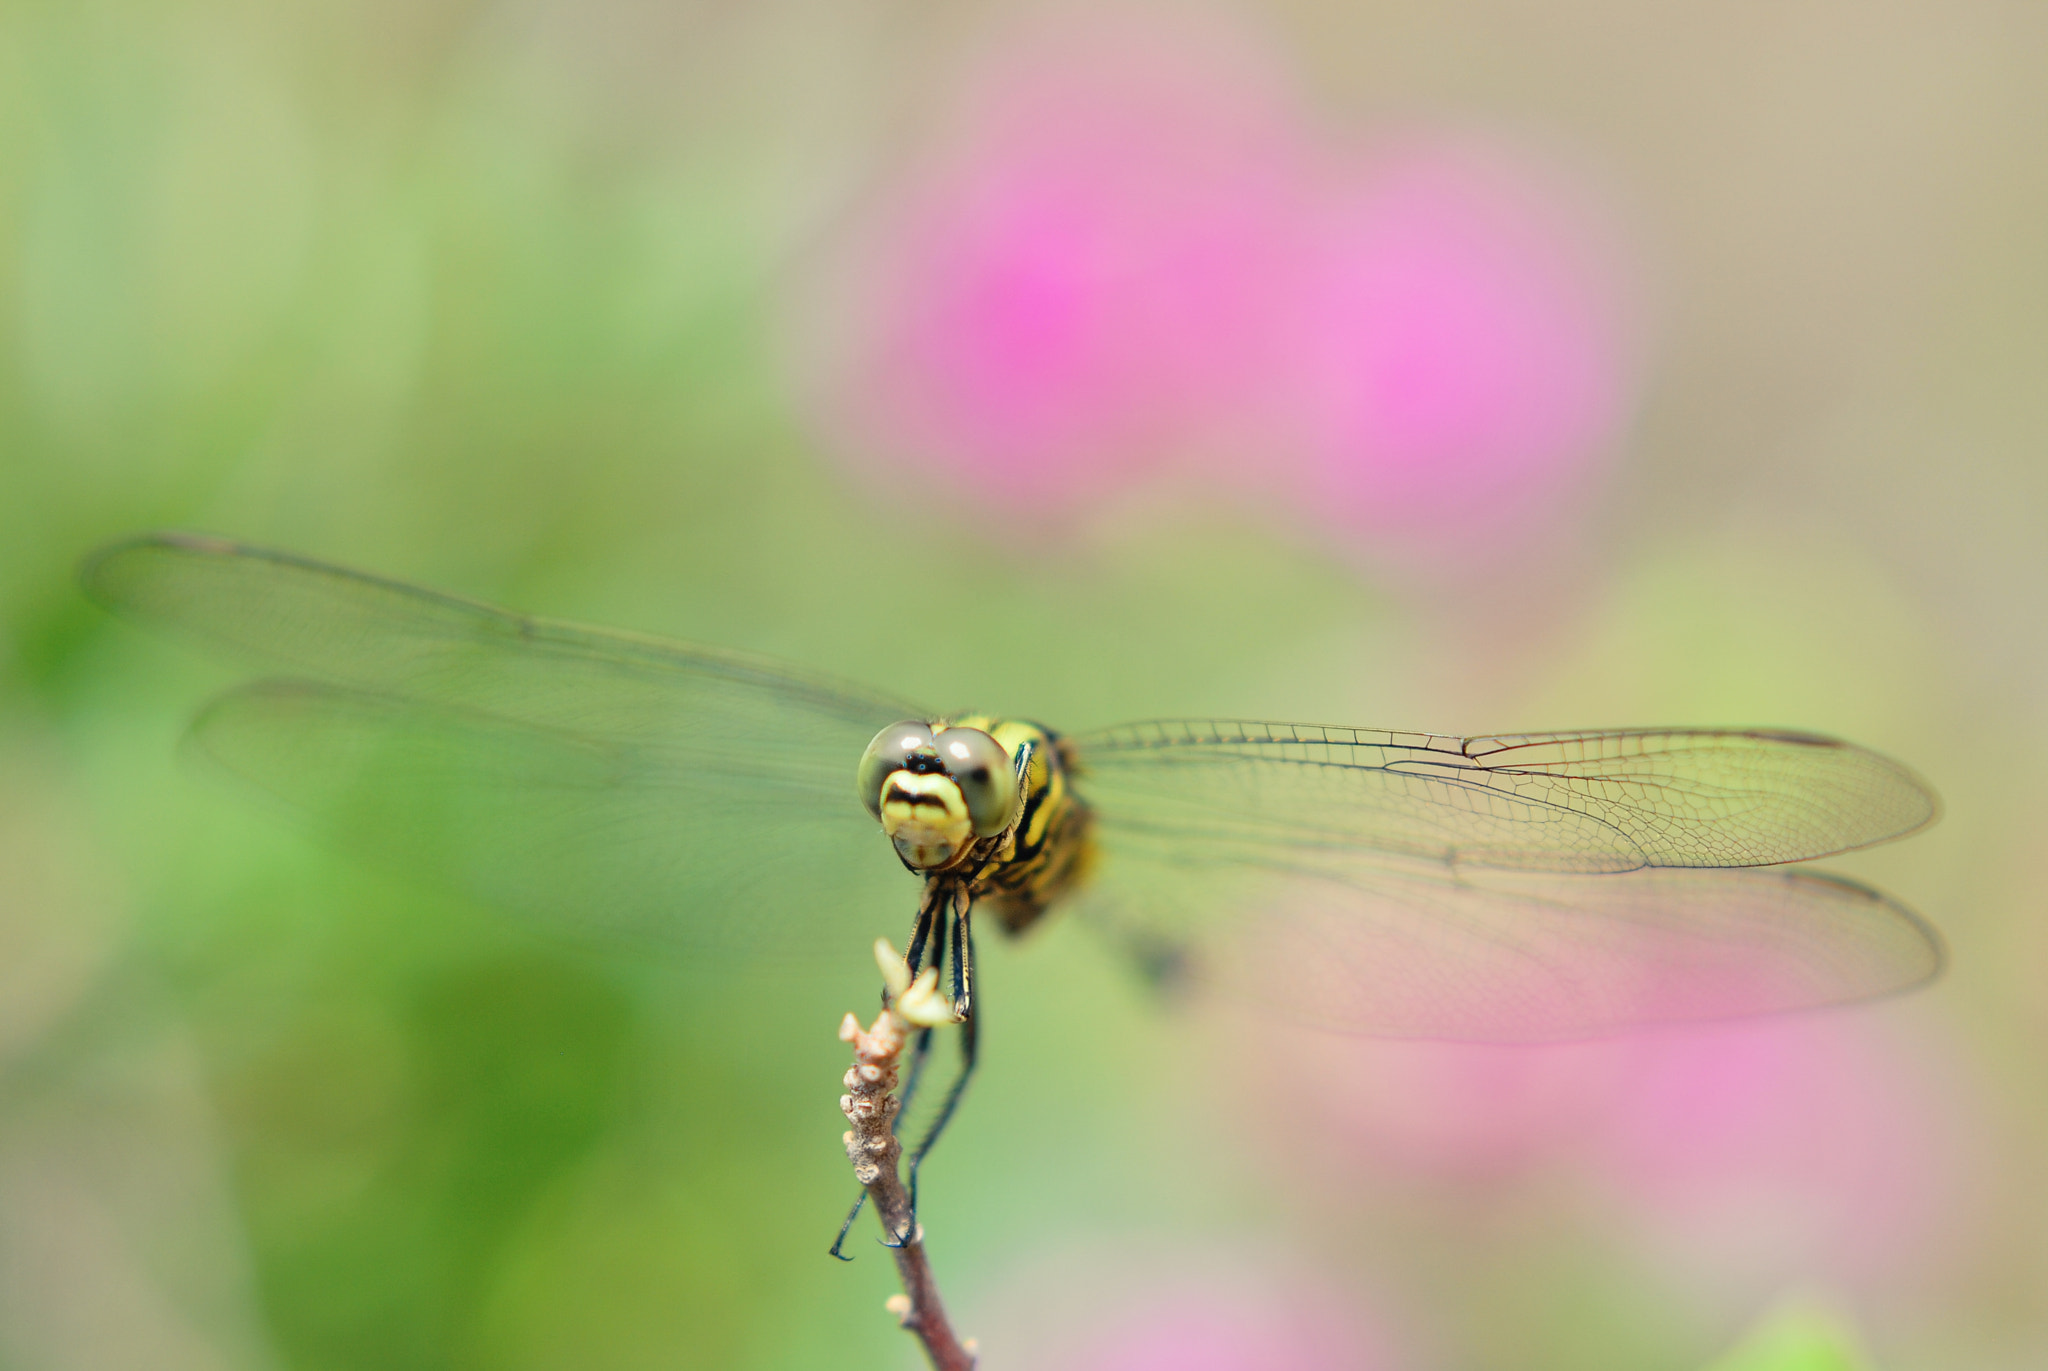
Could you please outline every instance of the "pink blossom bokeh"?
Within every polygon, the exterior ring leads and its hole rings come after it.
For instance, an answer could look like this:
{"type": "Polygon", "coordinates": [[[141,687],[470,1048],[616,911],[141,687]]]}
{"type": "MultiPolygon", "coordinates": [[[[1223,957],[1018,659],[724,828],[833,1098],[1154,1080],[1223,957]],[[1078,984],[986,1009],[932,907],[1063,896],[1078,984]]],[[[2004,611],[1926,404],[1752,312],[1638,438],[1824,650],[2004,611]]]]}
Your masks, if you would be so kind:
{"type": "Polygon", "coordinates": [[[1684,1261],[1794,1281],[1880,1283],[1937,1259],[1968,1210],[1969,1109],[1956,1084],[1939,1079],[1924,1044],[1914,1044],[1864,1011],[1778,1017],[1594,1042],[1533,1046],[1372,1042],[1285,1028],[1263,1047],[1274,1118],[1287,1120],[1272,1145],[1315,1154],[1318,1172],[1398,1176],[1467,1194],[1494,1192],[1573,1177],[1607,1192],[1639,1240],[1684,1261]]]}
{"type": "Polygon", "coordinates": [[[1003,1348],[1004,1365],[1084,1371],[1400,1371],[1414,1365],[1401,1354],[1368,1299],[1335,1278],[1326,1261],[1314,1267],[1242,1242],[1226,1248],[1153,1242],[1066,1246],[1005,1272],[986,1297],[960,1316],[982,1332],[984,1345],[1003,1348]]]}
{"type": "Polygon", "coordinates": [[[1210,1289],[1166,1287],[1135,1300],[1099,1325],[1079,1360],[1067,1364],[1075,1371],[1296,1371],[1309,1366],[1337,1371],[1375,1371],[1390,1365],[1372,1354],[1355,1322],[1331,1300],[1301,1293],[1283,1301],[1262,1297],[1244,1289],[1210,1289]]]}
{"type": "Polygon", "coordinates": [[[870,283],[856,309],[855,338],[831,387],[869,462],[908,467],[987,504],[1024,515],[1067,514],[1230,427],[1248,367],[1270,346],[1293,263],[1301,152],[1291,119],[1258,73],[1208,49],[1120,45],[1091,54],[1060,45],[1015,56],[986,73],[947,120],[952,140],[896,194],[851,271],[870,283]]]}
{"type": "Polygon", "coordinates": [[[1962,1188],[1971,1171],[1961,1095],[1932,1079],[1932,1065],[1911,1045],[1872,1022],[1843,1018],[1732,1027],[1655,1042],[1644,1052],[1600,1130],[1592,1163],[1639,1216],[1649,1239],[1686,1260],[1826,1276],[1844,1284],[1878,1282],[1934,1264],[1957,1236],[1953,1224],[1969,1210],[1962,1188]]]}
{"type": "Polygon", "coordinates": [[[1026,44],[984,68],[944,119],[948,141],[888,189],[841,265],[844,339],[825,369],[823,426],[836,453],[884,480],[908,473],[1035,530],[1072,523],[1142,483],[1283,514],[1368,555],[1441,564],[1510,548],[1566,520],[1570,502],[1616,445],[1632,406],[1633,363],[1614,235],[1585,194],[1534,159],[1471,137],[1413,136],[1359,156],[1314,126],[1250,47],[1067,33],[1059,43],[1026,44]]]}
{"type": "Polygon", "coordinates": [[[1294,366],[1291,408],[1304,425],[1311,472],[1305,486],[1326,518],[1371,540],[1476,553],[1480,540],[1515,542],[1517,525],[1541,526],[1613,447],[1629,408],[1629,373],[1618,288],[1594,251],[1599,236],[1582,207],[1501,152],[1425,140],[1383,157],[1335,187],[1294,366]]]}

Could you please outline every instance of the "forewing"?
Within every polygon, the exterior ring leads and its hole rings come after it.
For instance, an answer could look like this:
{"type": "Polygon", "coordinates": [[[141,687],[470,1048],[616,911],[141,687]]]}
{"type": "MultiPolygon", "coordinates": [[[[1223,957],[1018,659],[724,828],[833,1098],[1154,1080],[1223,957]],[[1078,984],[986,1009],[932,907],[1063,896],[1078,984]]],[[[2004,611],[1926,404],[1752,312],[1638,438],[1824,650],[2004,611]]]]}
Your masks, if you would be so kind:
{"type": "Polygon", "coordinates": [[[866,743],[885,724],[921,713],[913,706],[756,658],[540,620],[282,554],[207,539],[165,534],[107,548],[83,570],[88,591],[113,610],[193,636],[218,651],[290,674],[226,694],[195,723],[194,745],[212,760],[302,810],[349,846],[412,867],[511,907],[697,946],[767,946],[830,913],[856,910],[884,886],[901,896],[903,877],[853,793],[852,777],[866,743]]]}
{"type": "Polygon", "coordinates": [[[730,759],[540,727],[453,706],[361,693],[310,681],[274,681],[243,686],[218,698],[196,719],[188,743],[208,761],[282,801],[351,852],[548,923],[573,924],[638,943],[803,957],[812,949],[844,948],[846,931],[887,932],[915,890],[846,786],[816,789],[788,768],[744,769],[730,759]]]}
{"type": "Polygon", "coordinates": [[[913,705],[786,665],[733,652],[545,620],[280,553],[192,535],[158,534],[110,546],[89,559],[81,573],[89,594],[113,611],[190,636],[219,652],[277,674],[484,711],[503,717],[626,740],[642,736],[661,742],[685,734],[698,750],[744,751],[786,719],[843,745],[854,739],[852,754],[820,758],[817,767],[837,770],[846,787],[866,743],[883,725],[919,713],[913,705]]]}
{"type": "Polygon", "coordinates": [[[1254,853],[1129,842],[1105,848],[1091,901],[1096,911],[1156,946],[1180,949],[1179,967],[1189,979],[1300,1021],[1374,1035],[1481,1041],[1541,1041],[1598,1035],[1632,1027],[1705,1021],[1847,1003],[1905,990],[1938,975],[1944,957],[1938,936],[1912,912],[1876,890],[1814,870],[1645,870],[1599,875],[1468,869],[1327,853],[1302,855],[1284,864],[1254,853]]]}
{"type": "Polygon", "coordinates": [[[1771,731],[1663,729],[1460,738],[1340,727],[1215,721],[1157,721],[1078,737],[1084,792],[1097,808],[1106,841],[1125,833],[1194,845],[1249,844],[1287,852],[1362,851],[1502,870],[1596,873],[1658,868],[1761,866],[1810,859],[1898,837],[1931,821],[1937,809],[1933,794],[1905,768],[1874,753],[1822,736],[1771,731]]]}

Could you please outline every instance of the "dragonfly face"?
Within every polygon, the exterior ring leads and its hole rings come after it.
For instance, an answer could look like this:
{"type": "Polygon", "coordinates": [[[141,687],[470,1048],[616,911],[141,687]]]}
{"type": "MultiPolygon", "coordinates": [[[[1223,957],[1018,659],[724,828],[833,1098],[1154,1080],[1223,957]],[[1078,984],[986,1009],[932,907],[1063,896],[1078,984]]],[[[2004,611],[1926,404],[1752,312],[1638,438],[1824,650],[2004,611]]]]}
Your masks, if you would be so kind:
{"type": "Polygon", "coordinates": [[[964,857],[974,840],[996,837],[1008,828],[1017,808],[1017,778],[1013,760],[987,732],[969,726],[937,727],[913,720],[891,725],[878,733],[862,758],[856,782],[862,801],[879,820],[903,864],[912,871],[924,872],[950,867],[964,857]]]}
{"type": "Polygon", "coordinates": [[[857,772],[856,789],[907,869],[934,878],[964,884],[973,900],[990,908],[1012,932],[1022,929],[1077,883],[1087,864],[1088,810],[1069,782],[1070,758],[1058,735],[1035,724],[968,715],[948,723],[907,720],[881,730],[867,748],[857,772]]]}

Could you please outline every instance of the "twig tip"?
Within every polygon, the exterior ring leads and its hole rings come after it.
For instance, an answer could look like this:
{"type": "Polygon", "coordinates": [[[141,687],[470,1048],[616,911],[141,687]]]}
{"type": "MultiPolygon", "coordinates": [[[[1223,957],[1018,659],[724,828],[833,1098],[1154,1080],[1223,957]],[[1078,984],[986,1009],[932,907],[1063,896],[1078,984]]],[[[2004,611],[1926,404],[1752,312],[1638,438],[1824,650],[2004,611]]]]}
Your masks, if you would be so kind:
{"type": "Polygon", "coordinates": [[[874,955],[888,991],[888,999],[892,1002],[900,998],[913,982],[904,954],[898,952],[886,938],[878,938],[874,945],[874,955]]]}

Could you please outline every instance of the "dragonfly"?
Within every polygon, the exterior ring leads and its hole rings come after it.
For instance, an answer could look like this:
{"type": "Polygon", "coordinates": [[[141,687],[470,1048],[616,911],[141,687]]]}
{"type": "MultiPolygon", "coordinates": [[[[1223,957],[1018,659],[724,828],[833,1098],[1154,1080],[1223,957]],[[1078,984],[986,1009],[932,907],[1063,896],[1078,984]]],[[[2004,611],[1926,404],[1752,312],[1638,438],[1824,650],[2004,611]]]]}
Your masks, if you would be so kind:
{"type": "MultiPolygon", "coordinates": [[[[198,755],[303,814],[344,845],[512,911],[713,956],[774,958],[830,946],[849,922],[915,893],[908,968],[941,967],[961,1030],[962,1066],[910,1161],[911,1178],[954,1112],[976,1063],[975,920],[1018,936],[1064,908],[1100,924],[1188,985],[1224,992],[1296,1021],[1372,1036],[1533,1042],[1845,1004],[1906,991],[1938,976],[1946,954],[1936,929],[1896,899],[1853,879],[1797,864],[1900,838],[1933,822],[1939,805],[1928,786],[1898,762],[1830,737],[1778,729],[1640,728],[1464,737],[1352,727],[1205,719],[1156,720],[1068,734],[1031,721],[932,710],[764,657],[542,619],[289,554],[193,534],[154,533],[103,547],[81,569],[87,593],[119,615],[173,631],[260,672],[202,707],[188,733],[198,755]]],[[[905,1092],[914,1087],[932,1042],[924,1031],[905,1092]]]]}

